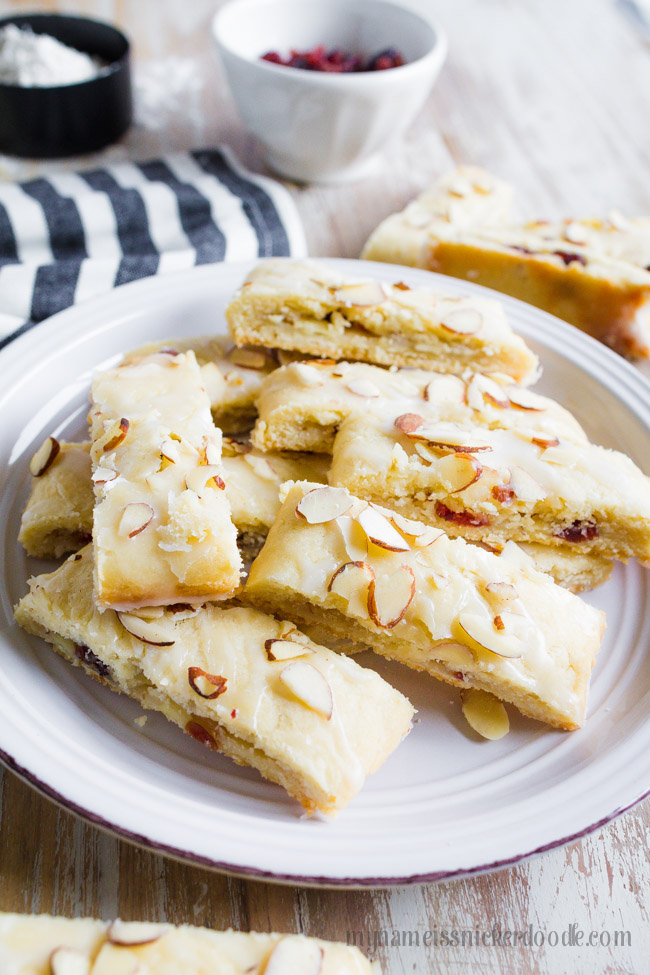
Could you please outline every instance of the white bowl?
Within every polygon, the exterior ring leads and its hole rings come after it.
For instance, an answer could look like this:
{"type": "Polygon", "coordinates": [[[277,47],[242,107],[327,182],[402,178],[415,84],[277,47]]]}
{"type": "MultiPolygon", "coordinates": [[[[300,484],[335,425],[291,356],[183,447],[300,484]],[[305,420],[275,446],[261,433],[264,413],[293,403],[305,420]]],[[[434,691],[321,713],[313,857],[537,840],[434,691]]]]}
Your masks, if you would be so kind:
{"type": "Polygon", "coordinates": [[[241,119],[265,147],[269,164],[280,173],[298,180],[335,181],[359,176],[378,153],[404,132],[424,103],[444,61],[447,49],[446,36],[440,27],[418,13],[389,0],[234,0],[218,12],[213,21],[213,33],[241,119]],[[319,44],[368,57],[389,46],[397,48],[405,58],[405,66],[373,72],[334,74],[291,68],[260,60],[261,56],[272,49],[284,55],[291,49],[308,50],[319,44]]]}

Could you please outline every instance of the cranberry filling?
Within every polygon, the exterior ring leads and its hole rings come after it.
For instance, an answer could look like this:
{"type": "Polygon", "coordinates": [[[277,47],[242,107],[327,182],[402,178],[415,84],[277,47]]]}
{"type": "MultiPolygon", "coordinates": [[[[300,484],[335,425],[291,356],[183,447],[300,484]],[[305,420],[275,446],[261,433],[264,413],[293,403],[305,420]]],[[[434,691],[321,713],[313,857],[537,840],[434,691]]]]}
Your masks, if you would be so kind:
{"type": "Polygon", "coordinates": [[[401,66],[405,63],[404,58],[398,50],[392,47],[382,50],[366,61],[359,55],[344,52],[339,49],[332,49],[328,50],[322,45],[318,45],[312,49],[307,51],[291,50],[289,56],[284,58],[277,51],[270,51],[263,55],[260,59],[279,65],[307,70],[334,73],[347,73],[373,71],[379,71],[401,66]]]}
{"type": "Polygon", "coordinates": [[[476,514],[469,511],[454,511],[438,500],[435,506],[435,512],[437,516],[447,521],[452,522],[458,525],[467,525],[479,527],[490,524],[490,518],[486,515],[476,514]]]}
{"type": "Polygon", "coordinates": [[[75,653],[78,658],[87,665],[92,667],[102,678],[111,680],[110,670],[108,666],[95,654],[87,646],[81,645],[76,645],[75,649],[75,653]]]}
{"type": "Polygon", "coordinates": [[[555,251],[554,254],[562,259],[565,265],[569,265],[574,262],[577,262],[584,266],[585,266],[587,262],[583,255],[569,252],[559,251],[555,251]]]}
{"type": "Polygon", "coordinates": [[[587,522],[576,520],[570,525],[560,531],[555,533],[556,537],[572,542],[580,542],[593,539],[599,536],[598,525],[594,522],[587,522]]]}

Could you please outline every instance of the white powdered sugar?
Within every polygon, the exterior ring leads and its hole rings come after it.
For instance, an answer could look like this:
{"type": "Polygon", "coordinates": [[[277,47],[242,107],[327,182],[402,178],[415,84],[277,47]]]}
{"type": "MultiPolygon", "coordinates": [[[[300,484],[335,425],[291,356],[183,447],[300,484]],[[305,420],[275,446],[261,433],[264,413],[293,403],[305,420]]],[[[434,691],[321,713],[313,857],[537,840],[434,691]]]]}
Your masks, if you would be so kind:
{"type": "Polygon", "coordinates": [[[14,24],[10,24],[0,30],[0,83],[29,87],[55,87],[73,84],[89,80],[97,76],[105,66],[101,60],[67,46],[50,35],[35,33],[28,28],[21,28],[14,24]]]}

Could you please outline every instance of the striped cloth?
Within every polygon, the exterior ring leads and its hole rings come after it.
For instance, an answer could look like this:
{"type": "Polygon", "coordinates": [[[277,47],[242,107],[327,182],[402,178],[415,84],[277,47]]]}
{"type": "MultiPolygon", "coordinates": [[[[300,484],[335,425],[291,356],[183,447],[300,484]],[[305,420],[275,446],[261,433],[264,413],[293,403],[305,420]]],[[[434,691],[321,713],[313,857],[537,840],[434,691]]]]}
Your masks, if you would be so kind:
{"type": "Polygon", "coordinates": [[[33,325],[68,306],[105,293],[112,288],[137,279],[219,261],[249,261],[268,256],[305,256],[304,234],[292,199],[280,184],[246,171],[226,148],[179,153],[145,163],[119,163],[92,171],[56,174],[18,184],[0,183],[0,348],[33,325]]]}

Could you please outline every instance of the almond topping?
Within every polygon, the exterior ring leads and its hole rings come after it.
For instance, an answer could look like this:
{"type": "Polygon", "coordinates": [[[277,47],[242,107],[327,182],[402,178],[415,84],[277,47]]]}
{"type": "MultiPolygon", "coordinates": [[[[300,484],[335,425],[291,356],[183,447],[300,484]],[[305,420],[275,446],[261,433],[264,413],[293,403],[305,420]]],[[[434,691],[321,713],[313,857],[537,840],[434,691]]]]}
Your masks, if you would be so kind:
{"type": "Polygon", "coordinates": [[[248,464],[257,476],[265,480],[276,482],[279,480],[278,476],[267,459],[251,453],[247,453],[244,457],[245,462],[248,464]]]}
{"type": "Polygon", "coordinates": [[[93,482],[97,485],[102,485],[116,479],[119,475],[117,471],[107,468],[97,467],[92,476],[93,482]]]}
{"type": "Polygon", "coordinates": [[[381,395],[379,389],[370,381],[363,379],[358,379],[348,382],[346,388],[352,393],[362,397],[369,398],[379,397],[381,395]]]}
{"type": "Polygon", "coordinates": [[[431,652],[433,659],[453,667],[462,668],[469,667],[474,664],[474,656],[470,650],[465,646],[454,641],[442,641],[434,646],[431,652]]]}
{"type": "Polygon", "coordinates": [[[390,629],[394,627],[403,619],[408,608],[415,595],[415,577],[411,568],[406,565],[401,565],[398,570],[390,575],[386,575],[371,579],[368,590],[368,613],[372,621],[381,628],[390,629]]]}
{"type": "Polygon", "coordinates": [[[89,975],[90,969],[90,960],[77,949],[62,946],[54,950],[50,956],[50,975],[89,975]]]}
{"type": "Polygon", "coordinates": [[[543,500],[548,494],[531,475],[521,467],[515,466],[510,469],[510,479],[509,486],[515,493],[518,500],[528,503],[533,503],[543,500]]]}
{"type": "Polygon", "coordinates": [[[323,960],[323,949],[312,941],[302,937],[294,937],[290,936],[281,939],[276,945],[264,969],[264,975],[321,975],[323,960]]]}
{"type": "Polygon", "coordinates": [[[197,694],[207,700],[215,699],[227,690],[227,679],[221,676],[208,673],[198,666],[192,666],[188,668],[188,680],[191,687],[197,694]],[[217,690],[210,690],[214,687],[217,690]]]}
{"type": "Polygon", "coordinates": [[[397,417],[394,423],[395,428],[407,436],[412,436],[425,422],[423,417],[413,413],[408,413],[397,417]]]}
{"type": "Polygon", "coordinates": [[[124,922],[116,919],[110,926],[107,933],[108,940],[113,944],[125,946],[136,946],[150,944],[158,940],[168,933],[170,929],[169,925],[145,922],[124,922]]]}
{"type": "Polygon", "coordinates": [[[310,663],[299,661],[288,665],[280,674],[279,678],[286,687],[304,704],[314,711],[329,719],[333,711],[333,698],[330,686],[320,671],[310,663]]]}
{"type": "Polygon", "coordinates": [[[510,407],[510,401],[501,387],[494,381],[487,377],[477,373],[472,378],[467,388],[467,402],[469,406],[478,411],[483,411],[486,400],[498,408],[504,409],[510,407]]]}
{"type": "Polygon", "coordinates": [[[462,711],[471,728],[484,738],[490,740],[497,740],[503,737],[509,730],[509,721],[507,713],[502,703],[491,694],[483,690],[470,688],[462,692],[462,711]]]}
{"type": "Polygon", "coordinates": [[[514,386],[508,390],[507,395],[512,405],[517,408],[529,411],[538,412],[543,412],[546,408],[544,401],[526,389],[514,386]]]}
{"type": "Polygon", "coordinates": [[[362,561],[354,561],[342,564],[336,570],[328,583],[327,590],[343,598],[347,604],[348,612],[352,615],[365,618],[368,604],[368,588],[374,577],[374,572],[371,566],[362,561]]]}
{"type": "Polygon", "coordinates": [[[257,371],[263,370],[271,364],[269,358],[266,353],[260,350],[252,348],[236,348],[231,350],[228,356],[229,360],[236,366],[257,371]]]}
{"type": "Polygon", "coordinates": [[[381,285],[373,281],[369,281],[340,286],[335,292],[335,299],[345,305],[360,307],[370,306],[382,303],[385,299],[385,295],[381,285]]]}
{"type": "Polygon", "coordinates": [[[512,584],[501,581],[497,581],[486,584],[485,589],[490,599],[498,605],[506,604],[517,598],[518,594],[516,589],[512,584]]]}
{"type": "Polygon", "coordinates": [[[428,383],[425,388],[423,393],[423,397],[427,402],[440,403],[463,403],[465,398],[465,382],[458,377],[450,375],[440,375],[428,383]]]}
{"type": "Polygon", "coordinates": [[[224,490],[226,485],[221,476],[221,468],[215,465],[200,465],[189,472],[186,476],[186,485],[187,489],[194,491],[199,497],[203,497],[206,489],[208,488],[224,490]]]}
{"type": "MultiPolygon", "coordinates": [[[[494,621],[478,613],[468,612],[462,612],[458,618],[458,625],[471,642],[482,649],[506,658],[519,658],[523,656],[524,646],[519,638],[513,634],[506,633],[496,628],[494,621]]],[[[503,618],[499,617],[502,624],[504,623],[503,618]]]]}
{"type": "Polygon", "coordinates": [[[441,326],[446,330],[455,334],[470,335],[475,334],[480,328],[483,322],[483,316],[478,310],[470,308],[463,308],[454,310],[448,313],[442,321],[441,326]]]}
{"type": "Polygon", "coordinates": [[[410,551],[410,545],[396,529],[386,517],[375,508],[369,506],[360,511],[357,517],[357,521],[370,541],[380,548],[395,552],[410,551]]]}
{"type": "Polygon", "coordinates": [[[114,425],[110,439],[104,444],[103,449],[104,453],[109,452],[117,448],[125,439],[129,429],[129,421],[122,417],[119,422],[114,425]]]}
{"type": "Polygon", "coordinates": [[[117,618],[126,631],[137,639],[147,644],[158,647],[166,647],[174,645],[175,640],[170,637],[169,626],[156,620],[150,620],[144,619],[132,613],[124,612],[116,612],[117,618]]]}
{"type": "Polygon", "coordinates": [[[325,486],[325,487],[312,489],[305,494],[296,507],[296,514],[311,524],[319,524],[328,522],[344,514],[352,507],[354,498],[343,488],[325,486]]]}
{"type": "Polygon", "coordinates": [[[308,363],[297,362],[292,364],[289,368],[294,376],[298,379],[301,384],[307,387],[312,387],[324,385],[324,380],[316,368],[308,363]]]}
{"type": "Polygon", "coordinates": [[[132,539],[146,529],[153,519],[155,513],[153,508],[147,502],[131,502],[124,507],[118,530],[118,535],[125,535],[132,539]]]}
{"type": "MultiPolygon", "coordinates": [[[[476,457],[470,454],[459,452],[437,458],[437,464],[436,471],[445,490],[450,494],[462,492],[478,480],[483,472],[483,467],[476,457]]],[[[416,449],[420,445],[416,443],[416,449]]]]}
{"type": "Polygon", "coordinates": [[[56,458],[60,451],[60,444],[56,438],[49,435],[30,460],[29,469],[31,474],[35,477],[40,477],[48,470],[56,458]]]}
{"type": "Polygon", "coordinates": [[[314,652],[312,647],[300,643],[286,637],[297,631],[292,631],[283,637],[267,639],[264,645],[268,661],[272,662],[288,660],[314,652]]]}
{"type": "Polygon", "coordinates": [[[544,450],[551,447],[555,447],[559,446],[560,442],[558,438],[552,437],[548,438],[537,436],[531,438],[532,443],[544,450]]]}

